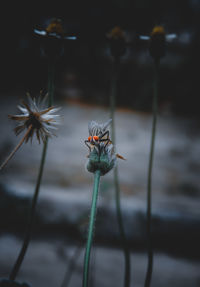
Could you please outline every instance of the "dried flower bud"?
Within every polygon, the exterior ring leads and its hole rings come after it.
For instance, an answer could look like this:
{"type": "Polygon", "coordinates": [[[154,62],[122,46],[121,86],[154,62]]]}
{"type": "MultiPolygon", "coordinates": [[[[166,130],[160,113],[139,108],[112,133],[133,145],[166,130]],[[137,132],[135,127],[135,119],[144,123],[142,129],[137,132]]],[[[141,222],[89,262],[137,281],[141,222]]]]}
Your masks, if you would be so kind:
{"type": "Polygon", "coordinates": [[[125,34],[123,30],[118,26],[116,26],[107,34],[107,38],[109,39],[111,53],[114,58],[118,58],[124,55],[126,51],[126,43],[125,34]]]}
{"type": "Polygon", "coordinates": [[[61,20],[56,18],[52,18],[54,19],[51,19],[48,25],[42,29],[34,29],[34,33],[38,36],[41,42],[40,41],[42,55],[43,55],[51,59],[55,59],[58,58],[63,55],[64,51],[64,40],[77,40],[76,36],[70,36],[65,33],[61,20]]]}
{"type": "Polygon", "coordinates": [[[105,175],[107,173],[115,166],[116,162],[116,156],[114,152],[114,146],[111,144],[105,147],[105,144],[99,144],[101,145],[99,149],[94,148],[90,153],[89,156],[89,160],[87,166],[88,171],[94,173],[95,173],[95,171],[99,170],[101,171],[101,175],[105,175]]]}
{"type": "Polygon", "coordinates": [[[155,26],[150,34],[150,36],[140,36],[140,39],[143,40],[147,40],[149,43],[149,50],[150,54],[155,60],[159,60],[160,58],[165,56],[166,44],[166,43],[171,41],[177,37],[176,34],[166,34],[163,26],[155,26]]]}
{"type": "Polygon", "coordinates": [[[54,33],[61,36],[64,36],[64,30],[60,19],[56,19],[56,17],[54,20],[53,18],[47,27],[46,30],[47,34],[51,35],[52,34],[54,33]]]}
{"type": "Polygon", "coordinates": [[[151,35],[149,48],[150,54],[154,59],[159,59],[165,55],[166,44],[165,37],[165,31],[163,27],[161,26],[155,26],[152,31],[150,35],[150,37],[151,35]]]}

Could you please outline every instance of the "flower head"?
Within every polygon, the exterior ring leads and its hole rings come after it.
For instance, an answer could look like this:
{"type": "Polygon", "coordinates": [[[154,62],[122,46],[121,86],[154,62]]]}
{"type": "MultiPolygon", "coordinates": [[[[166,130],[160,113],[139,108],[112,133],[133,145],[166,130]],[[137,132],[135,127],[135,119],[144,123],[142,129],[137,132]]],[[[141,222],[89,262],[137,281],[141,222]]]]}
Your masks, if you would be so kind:
{"type": "Polygon", "coordinates": [[[107,35],[108,41],[109,39],[111,53],[113,57],[118,58],[122,56],[123,56],[126,51],[126,41],[125,32],[119,26],[115,26],[107,35]]]}
{"type": "Polygon", "coordinates": [[[34,33],[37,35],[48,38],[64,39],[69,40],[76,40],[76,36],[70,36],[65,33],[62,23],[61,19],[56,18],[52,18],[54,19],[51,19],[48,25],[43,29],[34,29],[34,33]]]}
{"type": "Polygon", "coordinates": [[[125,39],[125,34],[123,30],[120,28],[122,27],[116,26],[108,33],[107,37],[111,39],[117,39],[115,40],[120,39],[125,39]]]}
{"type": "Polygon", "coordinates": [[[150,35],[152,36],[150,37],[159,36],[159,35],[165,37],[165,33],[166,34],[163,26],[155,26],[152,31],[150,35]]]}
{"type": "Polygon", "coordinates": [[[56,19],[52,19],[48,26],[47,25],[46,32],[49,34],[54,33],[58,35],[63,35],[64,37],[64,30],[60,19],[54,18],[56,19]]]}
{"type": "Polygon", "coordinates": [[[47,137],[51,137],[53,134],[52,129],[57,129],[57,124],[59,124],[58,117],[59,119],[59,115],[53,114],[58,111],[60,108],[51,107],[47,107],[46,103],[48,95],[47,93],[42,101],[40,96],[37,102],[35,98],[33,98],[28,94],[27,95],[28,99],[28,103],[22,100],[22,105],[17,106],[22,113],[23,114],[17,115],[9,115],[8,117],[13,120],[17,121],[19,124],[14,130],[17,135],[26,129],[29,130],[25,138],[25,142],[28,142],[28,140],[33,138],[34,134],[36,134],[37,139],[40,144],[41,138],[44,143],[47,137]]]}
{"type": "Polygon", "coordinates": [[[84,141],[88,147],[90,152],[89,155],[89,160],[87,166],[88,171],[94,173],[95,171],[100,170],[102,175],[106,174],[108,172],[115,166],[116,162],[116,156],[115,152],[114,147],[109,137],[109,132],[108,127],[110,123],[113,120],[109,119],[106,123],[102,124],[98,124],[97,122],[93,121],[89,122],[88,126],[89,134],[88,140],[84,141]]]}
{"type": "Polygon", "coordinates": [[[170,42],[176,38],[178,36],[175,34],[166,34],[165,30],[163,26],[155,26],[152,31],[151,30],[150,36],[140,36],[140,39],[149,41],[149,48],[150,54],[156,61],[165,55],[166,43],[169,42],[170,42]]]}
{"type": "Polygon", "coordinates": [[[66,33],[65,32],[60,19],[54,18],[52,19],[51,19],[49,23],[46,27],[37,29],[36,27],[34,30],[34,34],[38,37],[39,37],[42,55],[43,55],[52,59],[53,58],[54,59],[58,58],[63,55],[64,51],[64,41],[69,40],[75,40],[78,38],[75,36],[71,36],[66,33]]]}

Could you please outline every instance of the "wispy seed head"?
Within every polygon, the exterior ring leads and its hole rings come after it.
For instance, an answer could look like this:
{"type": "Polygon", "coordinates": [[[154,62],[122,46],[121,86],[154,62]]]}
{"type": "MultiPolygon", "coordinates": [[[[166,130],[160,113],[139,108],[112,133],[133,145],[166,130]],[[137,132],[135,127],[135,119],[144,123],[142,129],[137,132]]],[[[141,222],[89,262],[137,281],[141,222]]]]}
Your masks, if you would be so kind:
{"type": "Polygon", "coordinates": [[[40,95],[37,101],[28,94],[27,95],[28,99],[28,103],[22,100],[22,105],[18,105],[18,109],[23,113],[19,115],[8,115],[9,118],[18,122],[18,126],[14,130],[17,135],[26,129],[30,131],[26,135],[25,141],[26,143],[29,139],[33,140],[32,139],[35,133],[39,143],[40,143],[41,139],[45,143],[46,138],[55,135],[52,130],[56,130],[59,123],[59,115],[53,114],[61,108],[49,107],[47,105],[47,100],[48,94],[42,100],[40,95]]]}

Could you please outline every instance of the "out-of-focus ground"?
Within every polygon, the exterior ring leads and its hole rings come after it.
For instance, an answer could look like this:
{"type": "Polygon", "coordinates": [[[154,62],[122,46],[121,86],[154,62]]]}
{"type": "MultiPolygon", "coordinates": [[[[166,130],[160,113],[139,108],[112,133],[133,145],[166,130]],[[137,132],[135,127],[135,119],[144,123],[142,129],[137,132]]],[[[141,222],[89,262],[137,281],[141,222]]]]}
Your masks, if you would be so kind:
{"type": "MultiPolygon", "coordinates": [[[[18,280],[24,282],[29,282],[34,286],[41,287],[46,286],[50,287],[61,286],[71,259],[76,251],[74,246],[68,245],[61,240],[47,240],[33,241],[31,244],[22,268],[19,274],[18,280]]],[[[156,253],[154,259],[154,271],[152,281],[152,286],[156,287],[160,286],[167,287],[171,286],[178,287],[199,286],[200,282],[199,270],[200,264],[191,260],[182,260],[160,253],[156,253]]],[[[99,247],[93,248],[91,260],[92,264],[91,269],[92,276],[91,281],[91,286],[103,287],[114,286],[118,287],[123,286],[123,274],[124,262],[121,250],[99,247]]],[[[9,236],[0,237],[1,267],[1,274],[6,276],[9,272],[11,263],[14,261],[21,242],[9,236]],[[8,245],[11,247],[8,250],[8,245]]],[[[146,255],[143,253],[132,253],[131,258],[132,271],[131,282],[131,286],[139,287],[144,286],[144,281],[146,266],[146,255]]],[[[81,286],[82,282],[82,268],[84,252],[82,250],[78,259],[73,273],[71,277],[69,286],[81,286]]]]}
{"type": "MultiPolygon", "coordinates": [[[[57,132],[58,137],[49,140],[48,151],[43,180],[39,199],[37,215],[38,224],[33,242],[31,244],[19,276],[22,281],[26,280],[34,286],[59,286],[67,267],[68,258],[73,254],[74,244],[79,238],[85,239],[92,192],[92,174],[87,173],[86,166],[88,150],[83,141],[88,137],[87,125],[90,120],[105,122],[109,117],[109,111],[105,108],[100,108],[67,102],[61,102],[62,124],[57,132]]],[[[200,286],[199,263],[200,253],[199,244],[200,234],[199,230],[200,218],[200,182],[199,178],[200,166],[200,132],[198,124],[195,120],[173,116],[162,113],[158,119],[153,176],[153,199],[152,203],[153,221],[153,238],[156,252],[152,286],[200,286]]],[[[132,251],[132,278],[134,286],[143,286],[144,277],[146,268],[145,235],[146,185],[151,129],[151,115],[125,110],[116,110],[116,130],[117,152],[125,157],[126,161],[118,160],[119,174],[122,199],[122,207],[128,242],[132,251]]],[[[7,276],[16,256],[23,237],[15,237],[16,230],[20,236],[25,229],[30,197],[33,193],[41,155],[42,146],[33,141],[32,145],[28,143],[21,148],[0,175],[2,199],[1,208],[1,223],[2,229],[0,241],[0,277],[7,276]]],[[[95,241],[97,245],[95,264],[95,286],[122,286],[123,274],[123,257],[118,236],[117,222],[116,221],[112,172],[101,179],[101,188],[99,198],[95,241]]],[[[0,156],[1,162],[20,139],[20,135],[17,139],[11,129],[16,125],[7,119],[7,114],[17,114],[18,97],[7,99],[3,93],[0,110],[0,156]]],[[[82,253],[78,262],[78,268],[72,277],[71,286],[81,286],[82,253]]]]}

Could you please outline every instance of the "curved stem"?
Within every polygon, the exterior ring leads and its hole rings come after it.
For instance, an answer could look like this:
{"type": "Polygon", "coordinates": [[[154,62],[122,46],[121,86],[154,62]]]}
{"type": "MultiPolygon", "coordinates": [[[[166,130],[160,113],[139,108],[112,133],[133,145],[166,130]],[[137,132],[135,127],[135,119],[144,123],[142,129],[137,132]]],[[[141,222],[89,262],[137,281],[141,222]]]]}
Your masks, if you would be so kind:
{"type": "Polygon", "coordinates": [[[82,284],[83,287],[87,287],[88,286],[89,270],[90,257],[92,241],[93,237],[94,230],[94,226],[96,214],[96,210],[99,186],[100,178],[100,170],[97,170],[94,175],[94,180],[93,193],[91,209],[90,216],[89,228],[85,254],[84,261],[83,279],[82,284]]]}
{"type": "MultiPolygon", "coordinates": [[[[31,238],[32,231],[35,215],[35,213],[40,187],[43,174],[44,167],[45,161],[48,142],[48,137],[46,137],[46,139],[44,143],[43,148],[40,166],[38,175],[35,189],[31,205],[30,217],[25,237],[23,244],[16,261],[12,270],[11,271],[9,278],[14,281],[19,271],[24,258],[31,238]]],[[[49,106],[51,106],[52,105],[54,89],[54,64],[56,64],[52,61],[49,65],[48,72],[48,84],[49,102],[49,106]]]]}
{"type": "MultiPolygon", "coordinates": [[[[115,194],[116,208],[117,218],[119,229],[121,240],[123,247],[124,257],[125,263],[124,284],[125,287],[129,287],[130,285],[130,254],[128,246],[124,228],[122,214],[121,210],[120,193],[119,179],[118,174],[118,170],[117,165],[114,170],[114,178],[115,194]]],[[[117,91],[117,83],[119,67],[120,62],[118,57],[114,61],[114,68],[112,81],[111,85],[110,104],[110,117],[112,118],[111,127],[112,141],[115,146],[115,116],[114,118],[115,110],[115,103],[117,91]]]]}
{"type": "Polygon", "coordinates": [[[17,151],[22,145],[26,139],[32,127],[32,125],[30,125],[22,139],[20,141],[10,154],[2,164],[0,167],[0,171],[1,170],[6,166],[9,161],[14,155],[17,151]]]}
{"type": "Polygon", "coordinates": [[[151,142],[149,158],[148,174],[147,185],[147,215],[146,213],[147,219],[147,230],[148,250],[148,263],[145,281],[145,287],[149,287],[151,283],[152,274],[153,268],[153,254],[151,228],[151,222],[152,218],[151,213],[151,209],[152,189],[152,174],[153,160],[154,154],[155,138],[156,134],[157,114],[157,110],[158,102],[157,104],[158,98],[158,88],[159,76],[158,72],[159,68],[159,61],[155,61],[155,76],[154,83],[153,104],[153,118],[152,127],[151,142]]]}

